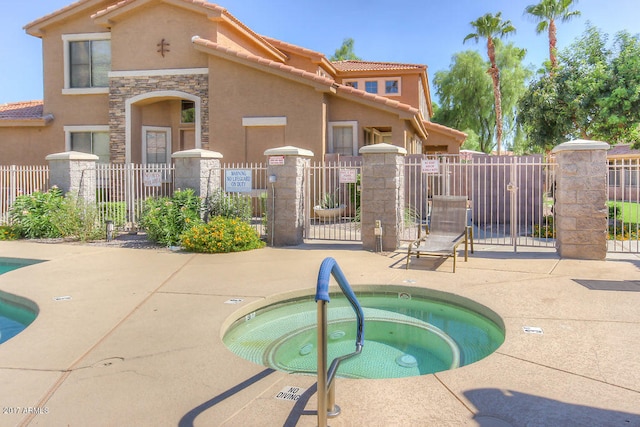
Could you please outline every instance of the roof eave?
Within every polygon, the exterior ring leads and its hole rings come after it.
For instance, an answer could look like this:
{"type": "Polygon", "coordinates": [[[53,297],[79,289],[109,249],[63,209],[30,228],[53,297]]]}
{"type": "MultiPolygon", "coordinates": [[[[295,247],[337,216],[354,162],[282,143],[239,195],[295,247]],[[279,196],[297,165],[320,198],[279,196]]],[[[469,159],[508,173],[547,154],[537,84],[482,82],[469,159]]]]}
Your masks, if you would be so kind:
{"type": "Polygon", "coordinates": [[[53,115],[49,114],[41,118],[19,119],[0,119],[0,127],[45,127],[51,124],[54,119],[53,115]]]}
{"type": "Polygon", "coordinates": [[[207,45],[210,41],[194,37],[192,40],[195,49],[204,53],[257,69],[308,85],[313,87],[317,90],[323,92],[331,92],[335,91],[332,80],[321,78],[304,71],[265,58],[255,57],[256,55],[244,54],[224,48],[217,48],[207,45]],[[277,68],[272,64],[277,64],[288,69],[277,68]]]}

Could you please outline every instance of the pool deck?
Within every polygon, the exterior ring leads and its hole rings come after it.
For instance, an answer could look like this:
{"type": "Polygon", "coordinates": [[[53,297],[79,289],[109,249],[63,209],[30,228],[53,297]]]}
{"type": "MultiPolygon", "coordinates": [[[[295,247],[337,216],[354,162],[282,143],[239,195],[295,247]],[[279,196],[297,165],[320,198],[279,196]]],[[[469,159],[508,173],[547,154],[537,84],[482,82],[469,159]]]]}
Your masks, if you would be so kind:
{"type": "Polygon", "coordinates": [[[506,326],[506,340],[496,353],[479,362],[456,370],[409,378],[381,380],[337,380],[336,401],[343,413],[329,422],[333,426],[640,426],[640,256],[613,253],[604,261],[560,260],[554,250],[522,248],[516,254],[509,248],[478,245],[466,264],[460,257],[457,273],[451,273],[451,259],[420,258],[405,271],[405,253],[377,254],[359,250],[358,246],[322,244],[221,255],[190,254],[162,249],[129,249],[71,244],[47,244],[19,241],[0,243],[0,256],[50,260],[0,276],[0,290],[32,299],[41,310],[35,322],[19,335],[0,345],[0,426],[317,426],[315,378],[271,371],[242,359],[228,351],[221,341],[222,324],[235,312],[280,294],[303,289],[313,294],[320,262],[327,256],[335,257],[351,284],[391,284],[433,288],[471,298],[499,313],[506,326]],[[290,387],[306,390],[297,401],[276,398],[290,387]],[[542,327],[543,334],[525,333],[523,327],[542,327]]]}

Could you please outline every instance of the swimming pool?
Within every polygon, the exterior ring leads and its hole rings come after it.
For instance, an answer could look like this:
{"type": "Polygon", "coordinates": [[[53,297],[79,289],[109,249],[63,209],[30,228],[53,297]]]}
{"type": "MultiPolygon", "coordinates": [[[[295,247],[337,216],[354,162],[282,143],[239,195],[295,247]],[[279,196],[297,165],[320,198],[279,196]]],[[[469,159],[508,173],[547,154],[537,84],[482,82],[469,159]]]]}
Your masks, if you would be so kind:
{"type": "MultiPolygon", "coordinates": [[[[476,362],[494,352],[505,341],[504,326],[499,316],[487,308],[473,301],[452,294],[412,287],[383,285],[353,287],[363,308],[365,321],[365,341],[361,355],[342,363],[337,376],[355,378],[396,378],[423,375],[460,367],[476,362]]],[[[264,307],[253,307],[239,317],[233,317],[228,328],[223,331],[223,341],[232,352],[255,363],[290,373],[315,374],[317,367],[317,308],[313,295],[282,299],[264,307]]],[[[341,293],[331,293],[331,301],[328,307],[328,347],[329,359],[353,352],[356,332],[353,310],[341,293]]]]}
{"type": "MultiPolygon", "coordinates": [[[[27,299],[0,291],[0,344],[12,338],[24,330],[37,316],[37,308],[35,304],[27,299]]],[[[10,258],[4,258],[0,257],[0,275],[13,270],[42,262],[41,260],[10,258]]]]}

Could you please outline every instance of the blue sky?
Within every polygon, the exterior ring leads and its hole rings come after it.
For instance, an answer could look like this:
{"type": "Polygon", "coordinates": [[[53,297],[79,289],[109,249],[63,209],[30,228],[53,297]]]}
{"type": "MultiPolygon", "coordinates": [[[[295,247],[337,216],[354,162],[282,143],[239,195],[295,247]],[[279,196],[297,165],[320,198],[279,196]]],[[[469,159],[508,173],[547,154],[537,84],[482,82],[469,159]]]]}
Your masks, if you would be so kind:
{"type": "MultiPolygon", "coordinates": [[[[479,50],[486,57],[485,44],[470,41],[463,45],[463,38],[473,30],[469,23],[486,13],[502,11],[503,19],[510,19],[517,29],[517,34],[508,39],[528,51],[525,62],[539,68],[548,55],[546,35],[535,34],[535,22],[524,14],[524,8],[538,0],[397,0],[392,2],[379,0],[297,0],[221,0],[218,4],[226,8],[235,16],[258,33],[321,52],[330,57],[348,36],[355,39],[355,54],[366,60],[427,64],[431,80],[436,71],[448,69],[454,53],[469,49],[479,50]]],[[[21,0],[6,2],[0,15],[0,103],[42,99],[42,67],[40,39],[27,35],[21,27],[32,21],[70,4],[74,0],[21,0]]],[[[563,48],[584,32],[587,20],[611,36],[622,29],[635,33],[639,32],[640,0],[579,0],[576,5],[583,15],[567,23],[560,23],[558,29],[559,48],[563,48]]]]}

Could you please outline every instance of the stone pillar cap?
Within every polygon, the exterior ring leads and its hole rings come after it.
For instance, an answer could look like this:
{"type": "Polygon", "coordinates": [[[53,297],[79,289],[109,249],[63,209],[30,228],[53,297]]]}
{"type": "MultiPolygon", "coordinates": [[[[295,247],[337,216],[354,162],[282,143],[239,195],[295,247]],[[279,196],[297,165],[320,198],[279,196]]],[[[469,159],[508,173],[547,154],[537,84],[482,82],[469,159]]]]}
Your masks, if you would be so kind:
{"type": "Polygon", "coordinates": [[[67,151],[69,152],[64,152],[51,154],[46,156],[45,160],[49,161],[54,160],[81,160],[92,161],[96,161],[100,158],[98,156],[93,154],[74,151],[67,151]]]}
{"type": "Polygon", "coordinates": [[[266,150],[264,153],[265,156],[297,156],[312,157],[315,155],[312,151],[292,146],[285,146],[266,150]]]}
{"type": "Polygon", "coordinates": [[[222,154],[218,152],[201,149],[189,149],[191,150],[186,150],[173,153],[171,157],[175,159],[176,158],[200,158],[219,159],[224,158],[222,154]]]}
{"type": "Polygon", "coordinates": [[[362,154],[378,154],[389,153],[407,155],[407,150],[401,147],[385,143],[378,143],[380,144],[375,144],[367,146],[360,148],[359,153],[362,154]]]}
{"type": "Polygon", "coordinates": [[[569,141],[561,144],[555,147],[551,152],[554,153],[565,151],[575,151],[598,150],[607,150],[611,147],[608,143],[601,141],[578,139],[577,140],[569,141]]]}

